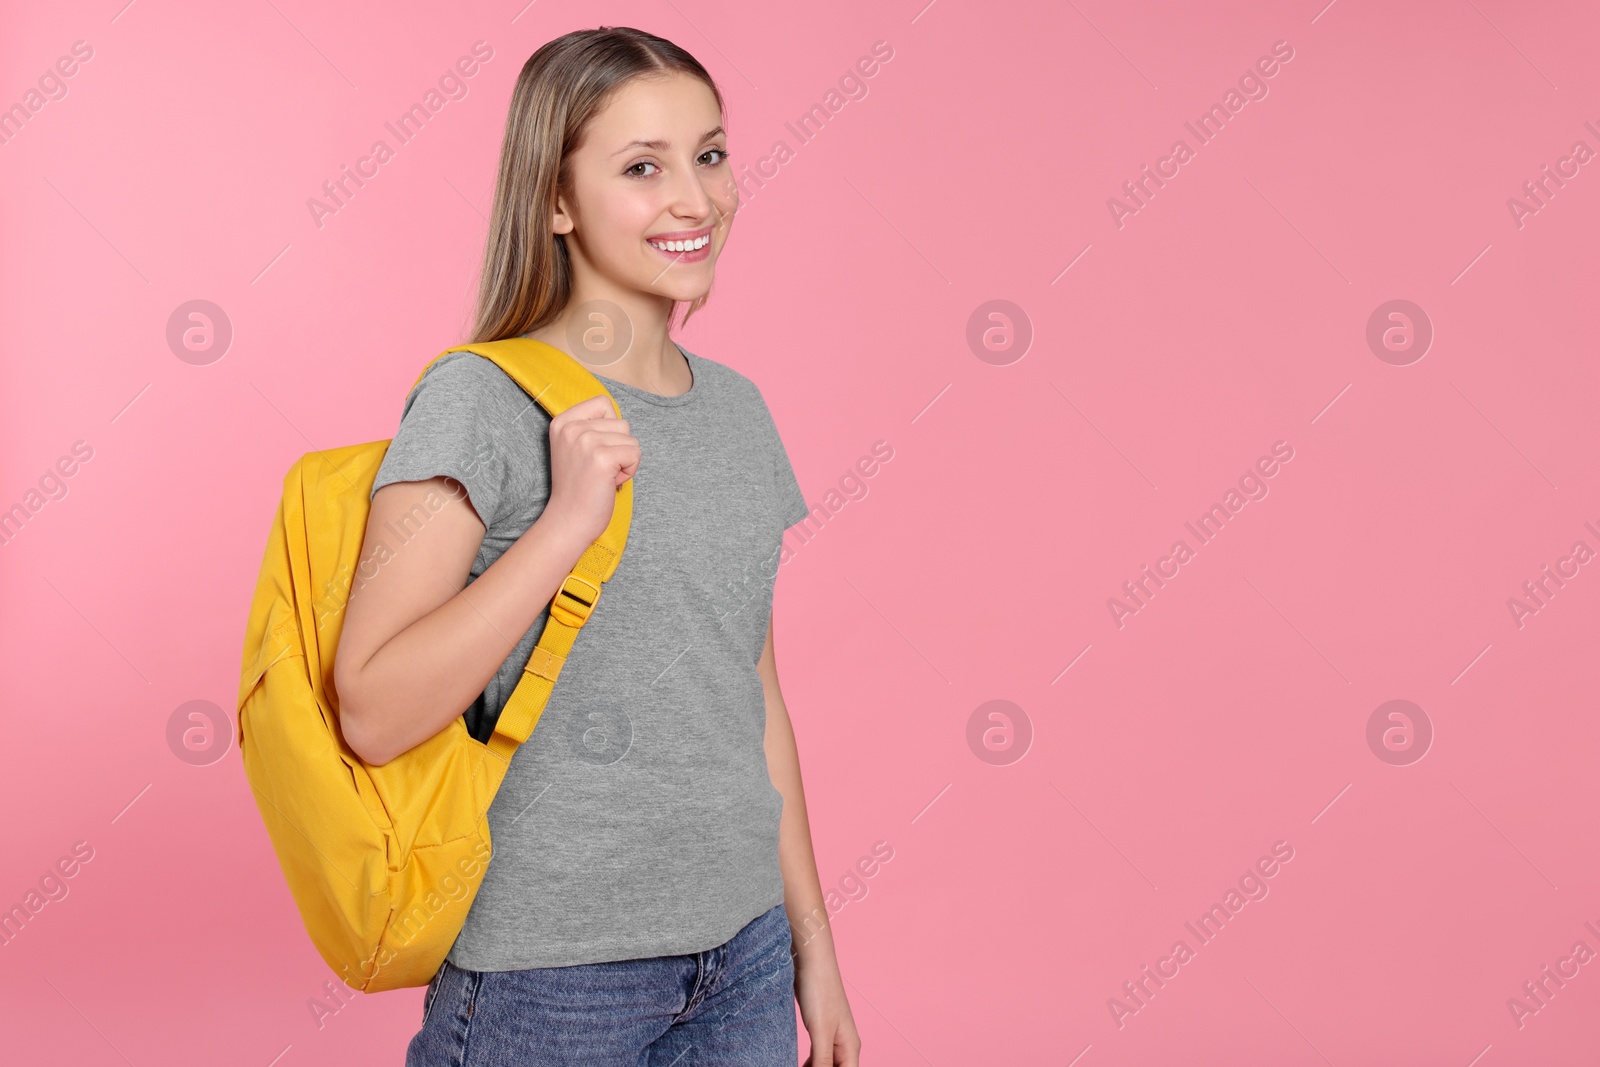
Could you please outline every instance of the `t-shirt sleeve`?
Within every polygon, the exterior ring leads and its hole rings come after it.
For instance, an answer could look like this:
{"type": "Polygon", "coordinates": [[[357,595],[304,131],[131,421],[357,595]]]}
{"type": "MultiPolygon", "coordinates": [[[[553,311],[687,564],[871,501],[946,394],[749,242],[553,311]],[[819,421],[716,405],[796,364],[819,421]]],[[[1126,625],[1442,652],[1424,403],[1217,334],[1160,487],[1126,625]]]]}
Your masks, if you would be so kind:
{"type": "Polygon", "coordinates": [[[796,476],[783,441],[764,399],[760,397],[758,401],[769,438],[772,452],[773,474],[773,483],[780,512],[783,517],[783,528],[786,529],[808,517],[810,510],[796,476]]]}
{"type": "Polygon", "coordinates": [[[782,441],[778,437],[775,453],[776,481],[784,517],[783,524],[784,530],[804,519],[809,515],[809,509],[782,441]]]}
{"type": "Polygon", "coordinates": [[[502,443],[508,416],[497,395],[501,388],[495,377],[505,375],[488,359],[469,353],[447,357],[431,367],[407,399],[400,423],[375,477],[372,494],[387,484],[448,476],[460,482],[486,529],[494,526],[509,495],[510,472],[506,450],[502,443]]]}

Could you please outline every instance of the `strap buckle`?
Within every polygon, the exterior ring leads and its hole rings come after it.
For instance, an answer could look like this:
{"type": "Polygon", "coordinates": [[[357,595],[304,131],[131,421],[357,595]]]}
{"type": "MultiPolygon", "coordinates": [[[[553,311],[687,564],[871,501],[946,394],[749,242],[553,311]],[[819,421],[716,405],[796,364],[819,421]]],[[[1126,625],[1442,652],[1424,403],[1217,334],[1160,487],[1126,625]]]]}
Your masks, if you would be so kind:
{"type": "Polygon", "coordinates": [[[568,627],[579,628],[585,624],[592,613],[601,591],[600,586],[574,572],[569,574],[557,591],[550,606],[550,615],[568,627]],[[568,588],[575,582],[582,588],[568,588]]]}

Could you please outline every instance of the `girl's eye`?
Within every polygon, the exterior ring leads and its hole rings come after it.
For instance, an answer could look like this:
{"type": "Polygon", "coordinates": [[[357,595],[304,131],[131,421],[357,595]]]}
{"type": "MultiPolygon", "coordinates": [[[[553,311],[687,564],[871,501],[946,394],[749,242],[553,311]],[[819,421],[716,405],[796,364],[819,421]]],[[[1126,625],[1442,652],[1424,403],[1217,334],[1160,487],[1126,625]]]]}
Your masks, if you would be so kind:
{"type": "MultiPolygon", "coordinates": [[[[718,148],[711,148],[701,154],[698,161],[706,165],[715,166],[726,162],[731,155],[726,149],[718,148]],[[717,156],[707,164],[707,156],[717,156]]],[[[649,174],[639,172],[639,168],[648,167],[654,167],[659,170],[658,165],[650,161],[639,161],[628,168],[623,172],[630,177],[641,178],[649,177],[649,174]]]]}

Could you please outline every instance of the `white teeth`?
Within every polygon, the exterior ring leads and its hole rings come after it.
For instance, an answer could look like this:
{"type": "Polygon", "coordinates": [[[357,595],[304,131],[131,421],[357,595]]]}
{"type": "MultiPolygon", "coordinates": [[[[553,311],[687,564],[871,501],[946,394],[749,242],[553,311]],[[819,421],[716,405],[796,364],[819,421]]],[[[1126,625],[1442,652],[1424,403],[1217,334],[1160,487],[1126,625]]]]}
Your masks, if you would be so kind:
{"type": "Polygon", "coordinates": [[[654,241],[648,241],[652,246],[665,251],[676,252],[682,252],[698,250],[710,242],[710,235],[705,235],[697,239],[688,241],[683,240],[662,242],[654,241]]]}

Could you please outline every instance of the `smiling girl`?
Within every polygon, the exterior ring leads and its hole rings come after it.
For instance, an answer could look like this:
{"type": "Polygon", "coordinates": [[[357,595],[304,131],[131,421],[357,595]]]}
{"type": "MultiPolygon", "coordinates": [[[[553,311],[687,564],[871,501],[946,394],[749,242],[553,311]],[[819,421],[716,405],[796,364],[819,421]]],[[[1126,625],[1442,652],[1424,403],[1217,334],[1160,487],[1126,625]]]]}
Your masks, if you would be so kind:
{"type": "Polygon", "coordinates": [[[345,739],[365,761],[380,766],[463,716],[472,735],[487,741],[542,632],[554,593],[610,519],[618,485],[635,480],[628,547],[488,813],[495,853],[458,939],[426,992],[422,1027],[409,1044],[406,1064],[794,1065],[798,1057],[795,1001],[810,1037],[812,1067],[856,1067],[860,1043],[838,967],[813,854],[795,740],[776,672],[771,612],[783,532],[809,512],[776,427],[756,384],[731,368],[683,349],[668,334],[680,303],[690,316],[705,303],[738,206],[720,92],[700,63],[673,43],[629,27],[571,32],[534,52],[516,81],[503,144],[472,341],[528,336],[569,353],[603,381],[622,417],[599,395],[552,418],[489,359],[464,351],[437,360],[412,392],[374,483],[365,559],[380,531],[427,517],[349,603],[335,669],[345,739]]]}

